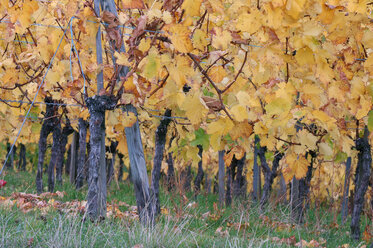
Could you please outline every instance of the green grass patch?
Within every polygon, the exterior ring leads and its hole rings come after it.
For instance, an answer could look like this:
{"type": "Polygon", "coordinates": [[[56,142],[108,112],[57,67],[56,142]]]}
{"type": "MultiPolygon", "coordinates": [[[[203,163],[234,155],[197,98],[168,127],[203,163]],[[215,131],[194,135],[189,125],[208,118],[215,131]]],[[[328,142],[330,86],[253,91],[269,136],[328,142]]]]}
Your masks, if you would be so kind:
{"type": "MultiPolygon", "coordinates": [[[[85,218],[84,213],[75,214],[58,211],[52,208],[46,212],[35,209],[26,213],[15,206],[8,208],[0,203],[0,247],[132,247],[140,244],[144,247],[292,247],[301,240],[310,241],[317,241],[323,247],[336,247],[347,244],[351,247],[360,247],[368,244],[364,242],[355,242],[350,239],[349,230],[349,219],[344,225],[340,224],[339,214],[333,212],[333,208],[324,207],[319,209],[310,207],[306,215],[304,224],[298,225],[291,222],[289,206],[283,205],[269,206],[266,211],[261,211],[258,206],[247,199],[234,201],[231,207],[222,208],[218,206],[217,194],[202,194],[195,196],[191,193],[169,192],[161,190],[161,203],[165,213],[159,217],[156,225],[151,227],[142,225],[138,222],[123,218],[110,217],[99,223],[93,223],[85,218]]],[[[6,171],[3,178],[9,183],[0,190],[0,196],[9,197],[14,192],[36,193],[35,175],[27,172],[12,172],[6,171]]],[[[130,182],[113,182],[108,188],[108,203],[124,202],[132,206],[136,205],[133,188],[130,182]]],[[[65,177],[63,185],[56,185],[56,191],[63,191],[67,194],[57,201],[66,202],[77,200],[82,201],[86,199],[87,185],[77,192],[65,177]]],[[[366,225],[372,225],[371,220],[366,216],[362,216],[362,231],[366,225]]],[[[130,207],[120,206],[120,211],[126,212],[130,207]]]]}

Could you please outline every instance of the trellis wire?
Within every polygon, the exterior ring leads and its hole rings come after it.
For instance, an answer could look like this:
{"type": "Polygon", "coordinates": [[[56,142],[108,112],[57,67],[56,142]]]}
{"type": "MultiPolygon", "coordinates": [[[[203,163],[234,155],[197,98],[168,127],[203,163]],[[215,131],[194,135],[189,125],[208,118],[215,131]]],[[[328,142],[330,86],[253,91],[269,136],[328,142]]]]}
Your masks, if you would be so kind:
{"type": "MultiPolygon", "coordinates": [[[[34,102],[34,105],[37,104],[49,105],[62,106],[68,106],[81,107],[81,105],[77,104],[73,104],[59,103],[55,103],[39,102],[34,102]]],[[[32,102],[28,101],[17,100],[1,99],[0,97],[0,101],[3,102],[17,103],[32,104],[32,102]]]]}
{"type": "MultiPolygon", "coordinates": [[[[74,104],[58,103],[37,102],[36,102],[32,103],[34,104],[48,105],[61,106],[69,106],[83,108],[85,107],[78,104],[74,104]]],[[[172,116],[156,115],[149,113],[150,117],[162,118],[169,119],[181,119],[188,120],[187,117],[172,116]]],[[[16,103],[33,104],[31,103],[33,102],[17,100],[1,99],[0,97],[0,102],[7,102],[16,103]]],[[[148,109],[146,110],[157,112],[162,112],[159,110],[148,109]]],[[[144,109],[146,109],[145,107],[144,109]]]]}
{"type": "MultiPolygon", "coordinates": [[[[66,28],[64,32],[53,56],[49,64],[42,80],[42,81],[39,86],[32,102],[30,105],[30,106],[25,117],[18,133],[7,155],[3,165],[0,171],[0,175],[2,174],[3,170],[4,169],[9,157],[12,152],[16,142],[19,136],[30,112],[33,105],[40,90],[44,83],[44,81],[49,70],[51,66],[58,51],[68,28],[66,28]]],[[[69,25],[72,20],[70,18],[69,25]]]]}

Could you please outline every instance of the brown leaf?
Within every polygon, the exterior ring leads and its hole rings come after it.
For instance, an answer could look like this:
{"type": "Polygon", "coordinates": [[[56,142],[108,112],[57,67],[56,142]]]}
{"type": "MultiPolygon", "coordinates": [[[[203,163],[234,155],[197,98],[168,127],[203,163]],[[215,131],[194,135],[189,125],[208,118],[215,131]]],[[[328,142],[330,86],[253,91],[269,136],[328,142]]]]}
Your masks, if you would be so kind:
{"type": "Polygon", "coordinates": [[[118,26],[119,25],[119,21],[117,17],[112,13],[108,11],[103,11],[101,18],[108,26],[109,28],[113,28],[118,26]]]}
{"type": "Polygon", "coordinates": [[[114,43],[115,49],[120,49],[122,42],[122,40],[118,26],[120,23],[118,18],[112,13],[108,11],[103,11],[103,13],[101,17],[102,20],[107,24],[106,29],[107,34],[110,41],[114,43]]]}
{"type": "Polygon", "coordinates": [[[182,4],[183,0],[164,0],[163,3],[164,1],[163,5],[163,9],[167,11],[171,11],[173,10],[175,6],[180,6],[182,4]]]}
{"type": "Polygon", "coordinates": [[[362,239],[367,242],[371,242],[373,239],[373,229],[372,231],[369,225],[367,225],[363,233],[363,235],[362,239]]]}
{"type": "Polygon", "coordinates": [[[204,96],[200,97],[202,98],[208,108],[213,111],[220,111],[222,109],[222,105],[220,101],[219,100],[212,97],[204,96]]]}
{"type": "Polygon", "coordinates": [[[122,8],[125,9],[145,9],[145,5],[143,1],[141,0],[123,0],[122,4],[122,8]]]}
{"type": "Polygon", "coordinates": [[[34,242],[34,238],[30,238],[27,243],[28,246],[32,246],[34,242]]]}
{"type": "Polygon", "coordinates": [[[130,38],[128,39],[127,43],[128,43],[130,47],[128,53],[130,54],[130,58],[134,56],[132,54],[134,49],[136,49],[136,48],[140,42],[140,37],[144,35],[147,22],[147,16],[144,15],[139,18],[138,18],[136,27],[132,33],[130,38]]]}

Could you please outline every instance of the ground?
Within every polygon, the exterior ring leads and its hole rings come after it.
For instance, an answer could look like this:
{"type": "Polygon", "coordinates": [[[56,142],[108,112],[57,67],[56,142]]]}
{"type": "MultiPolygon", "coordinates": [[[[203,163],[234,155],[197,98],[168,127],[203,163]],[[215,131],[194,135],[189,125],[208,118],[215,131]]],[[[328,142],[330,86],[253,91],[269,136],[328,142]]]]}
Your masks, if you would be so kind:
{"type": "Polygon", "coordinates": [[[361,242],[354,242],[350,239],[349,230],[349,220],[342,226],[339,216],[339,208],[327,205],[316,208],[311,206],[302,225],[291,224],[288,205],[269,206],[266,211],[260,211],[258,207],[247,199],[235,201],[231,207],[224,208],[218,207],[217,194],[208,194],[202,193],[196,197],[191,193],[182,194],[178,189],[172,192],[161,191],[162,214],[159,218],[157,224],[152,227],[141,225],[138,221],[136,213],[136,205],[133,188],[130,182],[112,183],[108,189],[108,217],[100,223],[93,223],[85,219],[84,209],[87,186],[77,192],[65,177],[64,184],[56,186],[56,194],[44,194],[40,196],[34,195],[36,191],[35,182],[35,175],[27,172],[18,172],[6,171],[0,178],[8,182],[0,191],[0,247],[138,247],[297,247],[365,247],[369,247],[368,241],[372,223],[364,214],[362,220],[362,228],[368,226],[361,242]]]}

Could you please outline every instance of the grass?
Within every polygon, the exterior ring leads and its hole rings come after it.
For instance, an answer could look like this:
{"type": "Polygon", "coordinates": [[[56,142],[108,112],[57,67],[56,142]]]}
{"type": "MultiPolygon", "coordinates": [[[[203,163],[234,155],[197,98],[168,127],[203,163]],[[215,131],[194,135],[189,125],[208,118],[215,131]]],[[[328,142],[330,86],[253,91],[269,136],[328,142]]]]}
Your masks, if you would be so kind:
{"type": "MultiPolygon", "coordinates": [[[[161,204],[169,212],[162,215],[155,226],[150,227],[141,225],[138,221],[131,221],[127,219],[109,218],[99,223],[93,223],[85,220],[84,215],[75,215],[63,213],[52,209],[46,213],[38,209],[25,213],[14,206],[10,209],[0,206],[0,247],[135,247],[185,247],[294,247],[294,239],[298,242],[302,240],[324,242],[323,247],[336,247],[347,244],[351,247],[360,247],[367,243],[351,241],[349,233],[349,220],[345,225],[341,225],[337,213],[333,212],[332,208],[324,207],[320,209],[310,208],[306,216],[305,225],[293,225],[290,220],[290,212],[288,206],[269,207],[264,213],[257,206],[247,200],[237,201],[231,207],[223,208],[217,207],[217,194],[201,194],[196,197],[191,193],[183,195],[177,192],[169,193],[161,190],[161,204]]],[[[35,193],[35,175],[27,172],[5,172],[4,178],[8,183],[0,192],[0,196],[9,196],[14,192],[35,193]]],[[[136,205],[132,184],[125,181],[117,185],[114,181],[108,189],[108,202],[117,201],[125,202],[130,205],[136,205]]],[[[87,186],[78,191],[64,178],[65,184],[56,186],[56,190],[67,192],[61,201],[85,200],[87,186]]],[[[372,221],[363,215],[362,220],[362,228],[366,225],[372,225],[372,221]]],[[[127,211],[128,207],[121,207],[121,211],[127,211]]]]}

